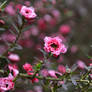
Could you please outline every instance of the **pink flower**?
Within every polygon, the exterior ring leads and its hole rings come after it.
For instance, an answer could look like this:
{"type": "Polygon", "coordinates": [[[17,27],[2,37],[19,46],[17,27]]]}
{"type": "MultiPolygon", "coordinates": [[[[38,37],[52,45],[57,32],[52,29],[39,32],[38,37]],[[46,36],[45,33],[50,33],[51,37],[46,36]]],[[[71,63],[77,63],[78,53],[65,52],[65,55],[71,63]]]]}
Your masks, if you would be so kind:
{"type": "Polygon", "coordinates": [[[23,6],[22,7],[20,11],[21,16],[22,15],[27,19],[33,19],[37,16],[33,7],[29,7],[23,6]]]}
{"type": "Polygon", "coordinates": [[[48,72],[51,77],[57,78],[56,73],[55,75],[56,71],[52,70],[49,70],[48,72]]]}
{"type": "Polygon", "coordinates": [[[64,35],[68,34],[68,32],[69,34],[71,29],[69,25],[63,25],[61,26],[60,27],[59,31],[64,35]]]}
{"type": "Polygon", "coordinates": [[[52,78],[57,78],[56,74],[60,75],[61,77],[62,75],[62,74],[54,70],[49,70],[48,72],[49,76],[54,77],[52,78]]]}
{"type": "Polygon", "coordinates": [[[40,81],[36,78],[34,78],[33,80],[32,78],[32,83],[36,82],[36,83],[40,81]]]}
{"type": "Polygon", "coordinates": [[[1,92],[4,91],[4,92],[10,90],[14,88],[14,83],[11,78],[7,77],[3,78],[0,78],[0,90],[1,92]]]}
{"type": "Polygon", "coordinates": [[[15,15],[15,12],[16,14],[14,7],[13,9],[13,5],[8,5],[5,9],[5,11],[11,15],[15,15]]]}
{"type": "Polygon", "coordinates": [[[41,73],[44,77],[48,76],[48,70],[47,69],[43,69],[42,71],[41,69],[41,73]]]}
{"type": "Polygon", "coordinates": [[[32,66],[28,63],[27,63],[23,65],[23,68],[27,71],[32,71],[32,66]]]}
{"type": "Polygon", "coordinates": [[[47,28],[47,26],[45,20],[41,18],[41,19],[38,20],[38,28],[41,30],[46,30],[47,28]]]}
{"type": "Polygon", "coordinates": [[[85,67],[85,63],[83,61],[79,60],[77,62],[78,66],[80,69],[84,69],[85,67]]]}
{"type": "Polygon", "coordinates": [[[91,66],[92,66],[92,63],[88,64],[91,66]]]}
{"type": "Polygon", "coordinates": [[[9,64],[8,67],[10,71],[10,73],[11,73],[13,78],[16,77],[19,73],[19,72],[16,65],[15,64],[11,65],[13,64],[9,64]]]}
{"type": "Polygon", "coordinates": [[[59,10],[55,9],[52,11],[52,15],[57,19],[61,18],[60,17],[60,13],[59,10]]]}
{"type": "Polygon", "coordinates": [[[58,67],[58,71],[63,74],[66,72],[66,68],[62,65],[59,65],[58,67]]]}
{"type": "Polygon", "coordinates": [[[9,34],[5,33],[7,34],[2,34],[1,36],[2,40],[10,42],[12,42],[16,39],[15,35],[11,34],[9,34]]]}
{"type": "Polygon", "coordinates": [[[74,44],[71,48],[71,52],[74,53],[76,53],[78,51],[78,47],[75,45],[74,44]]]}
{"type": "Polygon", "coordinates": [[[25,5],[27,6],[30,6],[30,1],[25,1],[25,5]]]}
{"type": "Polygon", "coordinates": [[[17,62],[21,59],[20,58],[17,54],[13,54],[13,53],[9,55],[8,58],[8,59],[12,61],[17,62]]]}
{"type": "MultiPolygon", "coordinates": [[[[23,65],[23,67],[26,71],[28,75],[33,75],[34,73],[34,72],[31,65],[28,63],[27,63],[23,65]]],[[[31,80],[33,84],[33,82],[37,82],[40,81],[36,78],[34,78],[31,80]]],[[[35,75],[38,76],[38,74],[35,75]]]]}
{"type": "Polygon", "coordinates": [[[17,4],[15,7],[16,11],[19,9],[20,11],[22,6],[21,4],[17,4]]]}
{"type": "Polygon", "coordinates": [[[64,44],[63,44],[61,39],[58,37],[50,38],[52,37],[45,37],[44,42],[45,42],[44,46],[44,50],[47,52],[51,52],[54,56],[58,56],[60,53],[64,53],[68,50],[67,49],[64,44]]]}
{"type": "Polygon", "coordinates": [[[4,20],[0,20],[0,24],[5,24],[5,21],[4,20]]]}

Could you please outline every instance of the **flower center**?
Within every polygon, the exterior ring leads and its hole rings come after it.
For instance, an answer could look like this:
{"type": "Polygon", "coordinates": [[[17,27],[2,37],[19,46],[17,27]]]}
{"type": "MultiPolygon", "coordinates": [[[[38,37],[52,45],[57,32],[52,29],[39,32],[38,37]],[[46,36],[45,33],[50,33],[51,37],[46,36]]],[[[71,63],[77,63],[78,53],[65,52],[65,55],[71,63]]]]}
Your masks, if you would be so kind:
{"type": "Polygon", "coordinates": [[[29,13],[28,9],[27,11],[26,9],[26,13],[29,13]]]}
{"type": "Polygon", "coordinates": [[[54,43],[50,45],[52,46],[50,47],[52,47],[56,49],[57,47],[58,46],[54,43]]]}
{"type": "Polygon", "coordinates": [[[6,89],[8,86],[8,84],[6,84],[6,89]]]}

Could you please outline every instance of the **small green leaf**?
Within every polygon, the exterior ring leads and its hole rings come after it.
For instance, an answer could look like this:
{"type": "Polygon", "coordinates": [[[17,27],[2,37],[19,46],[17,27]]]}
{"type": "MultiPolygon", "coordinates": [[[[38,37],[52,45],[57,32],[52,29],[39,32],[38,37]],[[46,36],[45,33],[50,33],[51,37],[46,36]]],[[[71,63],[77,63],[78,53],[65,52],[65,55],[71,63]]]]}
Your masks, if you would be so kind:
{"type": "Polygon", "coordinates": [[[4,9],[6,7],[7,1],[8,0],[4,1],[0,6],[0,9],[4,9]]]}
{"type": "Polygon", "coordinates": [[[35,64],[37,65],[33,68],[36,70],[40,70],[41,68],[43,63],[42,62],[41,60],[38,64],[35,64]]]}
{"type": "Polygon", "coordinates": [[[18,34],[19,32],[19,30],[13,21],[12,24],[13,28],[14,27],[17,32],[18,34]]]}
{"type": "Polygon", "coordinates": [[[24,32],[30,29],[31,27],[32,26],[28,26],[26,27],[21,31],[24,32]]]}
{"type": "Polygon", "coordinates": [[[90,59],[92,59],[92,56],[86,56],[90,59]]]}
{"type": "Polygon", "coordinates": [[[22,18],[22,17],[19,13],[18,15],[18,23],[19,27],[21,27],[23,23],[22,18]]]}

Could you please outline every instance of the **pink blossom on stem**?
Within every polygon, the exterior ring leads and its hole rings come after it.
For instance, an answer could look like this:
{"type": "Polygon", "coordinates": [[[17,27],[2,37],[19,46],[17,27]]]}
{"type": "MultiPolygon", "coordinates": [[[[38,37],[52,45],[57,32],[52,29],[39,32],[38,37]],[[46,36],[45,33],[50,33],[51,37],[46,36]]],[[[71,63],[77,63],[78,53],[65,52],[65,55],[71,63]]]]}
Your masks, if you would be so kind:
{"type": "Polygon", "coordinates": [[[19,73],[17,66],[14,64],[9,64],[8,67],[10,71],[10,73],[11,73],[13,78],[17,76],[19,73]]]}
{"type": "MultiPolygon", "coordinates": [[[[26,71],[28,75],[33,75],[34,73],[34,72],[31,65],[28,63],[27,63],[23,65],[23,67],[26,71]]],[[[32,83],[40,81],[36,78],[34,78],[30,81],[32,81],[32,83]]],[[[38,76],[38,74],[35,75],[38,76]]]]}
{"type": "Polygon", "coordinates": [[[0,20],[0,24],[5,24],[5,21],[4,20],[0,20]]]}
{"type": "Polygon", "coordinates": [[[25,63],[23,66],[23,68],[27,71],[32,71],[32,67],[29,63],[25,63]]]}
{"type": "Polygon", "coordinates": [[[56,78],[57,78],[56,73],[55,75],[56,71],[52,70],[50,70],[48,71],[49,75],[50,76],[56,78]]]}
{"type": "Polygon", "coordinates": [[[54,70],[49,70],[48,73],[48,75],[54,78],[57,78],[56,74],[58,74],[58,75],[62,76],[62,73],[60,73],[54,70]]]}
{"type": "Polygon", "coordinates": [[[27,19],[33,19],[37,16],[33,7],[29,7],[23,6],[22,7],[20,11],[21,16],[22,15],[27,19]]]}
{"type": "Polygon", "coordinates": [[[71,29],[69,25],[62,25],[61,27],[60,25],[59,31],[64,35],[68,34],[68,32],[69,34],[71,29]]]}
{"type": "Polygon", "coordinates": [[[15,12],[16,14],[14,7],[13,9],[13,5],[8,5],[5,9],[6,12],[11,15],[15,15],[15,12]]]}
{"type": "Polygon", "coordinates": [[[84,69],[85,67],[85,63],[83,61],[79,60],[77,62],[78,66],[80,69],[84,69]]]}
{"type": "Polygon", "coordinates": [[[41,73],[44,77],[48,76],[48,70],[47,69],[43,69],[42,71],[41,69],[41,73]]]}
{"type": "Polygon", "coordinates": [[[44,40],[45,44],[44,45],[44,49],[46,52],[50,52],[55,56],[61,55],[60,54],[60,53],[64,53],[68,50],[67,49],[64,44],[63,44],[61,39],[58,37],[52,37],[54,38],[50,37],[45,37],[44,40]]]}
{"type": "Polygon", "coordinates": [[[8,59],[14,62],[18,62],[20,59],[20,58],[17,54],[11,53],[8,57],[8,59]]]}
{"type": "Polygon", "coordinates": [[[92,66],[92,63],[90,63],[90,66],[92,66]]]}
{"type": "Polygon", "coordinates": [[[10,90],[14,88],[14,84],[13,80],[9,77],[3,77],[5,78],[0,78],[0,91],[3,92],[10,90]]]}
{"type": "Polygon", "coordinates": [[[75,45],[74,44],[71,48],[71,52],[74,53],[76,53],[78,51],[78,47],[75,45]]]}
{"type": "Polygon", "coordinates": [[[59,65],[58,67],[58,71],[63,74],[66,72],[66,68],[62,65],[59,65]]]}

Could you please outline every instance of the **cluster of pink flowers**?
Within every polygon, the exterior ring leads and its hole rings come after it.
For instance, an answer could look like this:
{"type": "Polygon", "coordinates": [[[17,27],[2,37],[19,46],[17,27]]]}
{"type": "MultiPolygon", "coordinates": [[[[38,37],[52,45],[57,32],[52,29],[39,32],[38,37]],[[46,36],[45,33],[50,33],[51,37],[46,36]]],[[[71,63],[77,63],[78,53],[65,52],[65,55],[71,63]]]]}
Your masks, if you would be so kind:
{"type": "Polygon", "coordinates": [[[10,71],[9,75],[7,76],[9,77],[4,77],[0,78],[0,92],[4,92],[10,90],[14,88],[14,82],[13,81],[15,77],[19,74],[19,72],[16,65],[9,64],[8,67],[10,71]]]}
{"type": "Polygon", "coordinates": [[[6,91],[14,88],[14,82],[13,82],[11,77],[6,77],[4,78],[0,78],[0,92],[5,92],[6,91]]]}
{"type": "Polygon", "coordinates": [[[46,52],[50,52],[55,56],[61,55],[59,54],[61,53],[66,53],[67,49],[65,45],[63,44],[61,39],[58,37],[52,37],[54,38],[50,37],[45,37],[44,40],[45,44],[44,45],[44,49],[46,52]]]}
{"type": "MultiPolygon", "coordinates": [[[[32,67],[29,63],[25,63],[23,66],[23,67],[26,71],[28,75],[33,75],[34,73],[34,71],[32,67]]],[[[38,82],[38,79],[36,78],[34,78],[31,80],[33,84],[33,82],[38,82]]],[[[38,75],[38,74],[37,73],[37,75],[38,75]]]]}
{"type": "Polygon", "coordinates": [[[37,16],[33,7],[29,7],[23,6],[22,7],[20,11],[21,16],[22,15],[27,19],[33,19],[37,16]]]}

